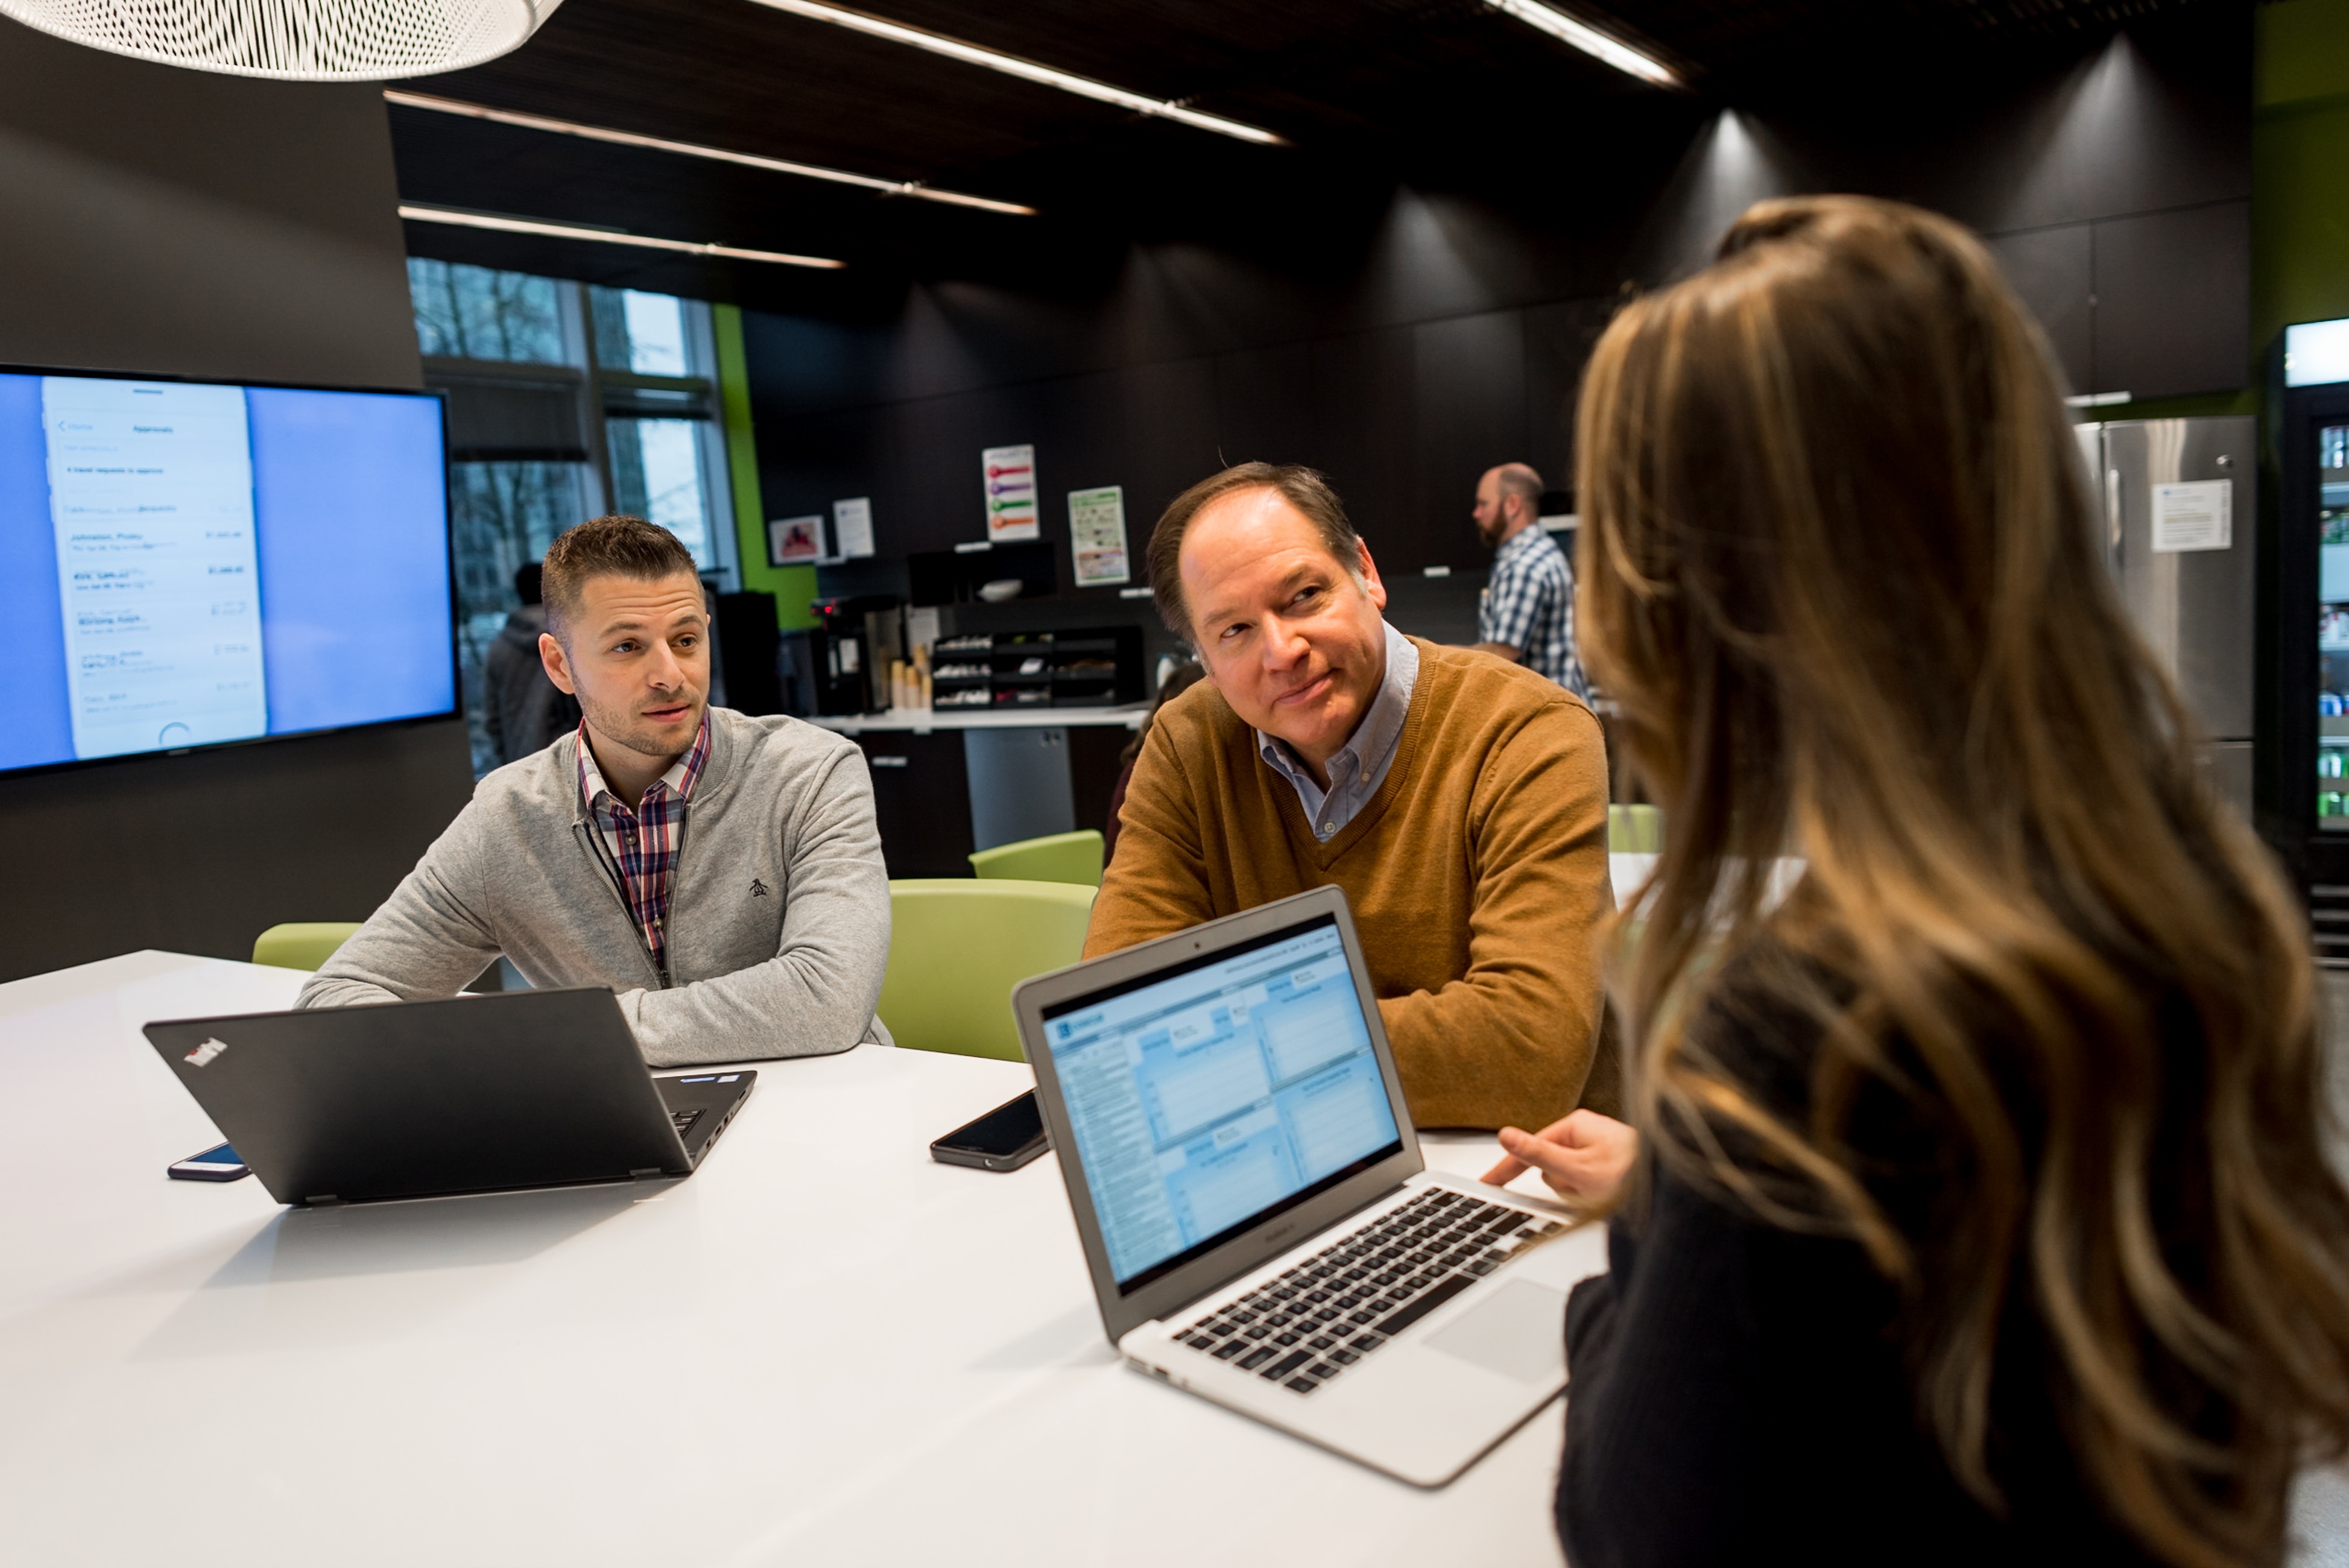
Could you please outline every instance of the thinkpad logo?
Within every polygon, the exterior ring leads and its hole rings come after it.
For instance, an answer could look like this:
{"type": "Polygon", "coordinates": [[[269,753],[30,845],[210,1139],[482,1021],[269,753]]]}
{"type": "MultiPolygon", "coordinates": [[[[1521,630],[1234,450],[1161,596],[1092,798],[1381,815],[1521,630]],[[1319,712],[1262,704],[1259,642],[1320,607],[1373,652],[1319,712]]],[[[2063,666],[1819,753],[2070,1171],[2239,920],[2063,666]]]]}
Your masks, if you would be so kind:
{"type": "Polygon", "coordinates": [[[754,878],[750,890],[751,897],[765,897],[770,895],[770,888],[761,880],[754,878]]]}
{"type": "Polygon", "coordinates": [[[201,1068],[207,1066],[227,1049],[226,1043],[209,1037],[185,1056],[183,1059],[194,1067],[201,1068]]]}

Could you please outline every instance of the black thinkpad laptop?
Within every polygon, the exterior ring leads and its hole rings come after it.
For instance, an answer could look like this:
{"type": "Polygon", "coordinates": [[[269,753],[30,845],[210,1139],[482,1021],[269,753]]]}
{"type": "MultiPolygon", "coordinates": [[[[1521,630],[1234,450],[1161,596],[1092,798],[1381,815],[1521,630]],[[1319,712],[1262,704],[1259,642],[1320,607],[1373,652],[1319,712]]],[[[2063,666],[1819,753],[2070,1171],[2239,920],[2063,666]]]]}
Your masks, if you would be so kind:
{"type": "Polygon", "coordinates": [[[612,992],[601,987],[528,991],[434,1001],[148,1023],[145,1035],[274,1199],[295,1205],[389,1200],[690,1174],[745,1100],[757,1074],[737,1069],[656,1078],[649,1073],[612,992]]]}

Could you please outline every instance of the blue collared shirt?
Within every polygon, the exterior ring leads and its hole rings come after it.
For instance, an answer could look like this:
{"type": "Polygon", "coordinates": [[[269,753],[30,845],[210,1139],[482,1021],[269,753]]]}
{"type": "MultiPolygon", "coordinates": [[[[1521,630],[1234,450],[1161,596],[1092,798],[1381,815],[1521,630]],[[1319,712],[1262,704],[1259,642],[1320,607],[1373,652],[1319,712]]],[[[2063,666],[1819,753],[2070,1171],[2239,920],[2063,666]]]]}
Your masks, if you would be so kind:
{"type": "Polygon", "coordinates": [[[1345,827],[1376,794],[1393,762],[1412,698],[1420,663],[1419,652],[1405,635],[1385,625],[1386,672],[1378,695],[1351,737],[1326,766],[1330,786],[1325,792],[1286,743],[1260,730],[1253,731],[1264,762],[1295,787],[1316,840],[1325,842],[1345,827]]]}

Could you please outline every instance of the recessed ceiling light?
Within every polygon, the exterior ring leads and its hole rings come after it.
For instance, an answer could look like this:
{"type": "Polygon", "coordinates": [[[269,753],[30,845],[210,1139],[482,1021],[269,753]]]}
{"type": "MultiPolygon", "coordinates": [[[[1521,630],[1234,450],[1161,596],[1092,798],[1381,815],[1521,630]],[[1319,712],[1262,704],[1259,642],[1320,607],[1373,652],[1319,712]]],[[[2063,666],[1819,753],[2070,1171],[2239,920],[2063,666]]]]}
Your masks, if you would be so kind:
{"type": "Polygon", "coordinates": [[[1677,88],[1684,85],[1678,74],[1660,61],[1625,43],[1563,12],[1535,0],[1485,0],[1491,7],[1545,32],[1626,73],[1660,86],[1677,88]]]}
{"type": "Polygon", "coordinates": [[[463,101],[388,88],[383,95],[387,101],[401,106],[601,141],[710,160],[924,200],[1013,215],[1034,215],[1035,208],[931,187],[916,182],[902,182],[817,166],[497,108],[463,101]]]}
{"type": "Polygon", "coordinates": [[[1286,139],[1266,129],[1187,108],[1180,101],[1157,99],[959,40],[816,0],[755,0],[771,8],[903,44],[1150,116],[1157,117],[1258,144],[1287,145],[1286,139]]]}
{"type": "Polygon", "coordinates": [[[404,220],[652,249],[683,253],[823,269],[841,269],[846,264],[839,260],[640,235],[623,231],[563,224],[462,210],[401,204],[397,211],[404,220]]]}

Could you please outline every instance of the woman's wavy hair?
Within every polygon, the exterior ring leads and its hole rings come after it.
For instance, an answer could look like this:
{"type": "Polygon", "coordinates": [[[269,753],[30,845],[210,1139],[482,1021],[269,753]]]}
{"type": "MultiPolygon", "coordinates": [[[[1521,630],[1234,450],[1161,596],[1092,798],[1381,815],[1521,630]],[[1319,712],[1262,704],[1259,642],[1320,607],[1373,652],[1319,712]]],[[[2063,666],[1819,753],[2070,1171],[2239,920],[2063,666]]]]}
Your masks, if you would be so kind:
{"type": "Polygon", "coordinates": [[[2002,1311],[2023,1305],[2044,1326],[2046,1397],[2102,1509],[2160,1557],[2178,1564],[2280,1563],[2293,1470],[2349,1444],[2349,1194],[2331,1170],[2307,931],[2268,853],[2199,777],[2186,713],[2127,619],[2101,559],[2076,446],[2045,346],[1979,242],[1954,222],[1886,201],[1823,196],[1761,202],[1734,223],[1709,270],[1624,308],[1595,348],[1579,406],[1578,630],[1592,673],[1620,707],[1624,749],[1667,813],[1659,871],[1626,914],[1644,928],[1618,985],[1637,1047],[1633,1110],[1661,1160],[1774,1224],[1851,1237],[1904,1295],[1899,1329],[1920,1423],[1960,1482],[1993,1511],[2006,1506],[1988,1457],[2002,1311]],[[1859,1094],[1888,1090],[1945,1132],[1949,1218],[1913,1236],[1876,1202],[1848,1135],[1859,1094]],[[1785,1111],[1708,1046],[1707,1007],[1744,1012],[1755,999],[1818,1037],[1803,1112],[1785,1111]],[[1796,854],[1807,867],[1783,904],[1766,897],[1773,858],[1796,854]]]}

